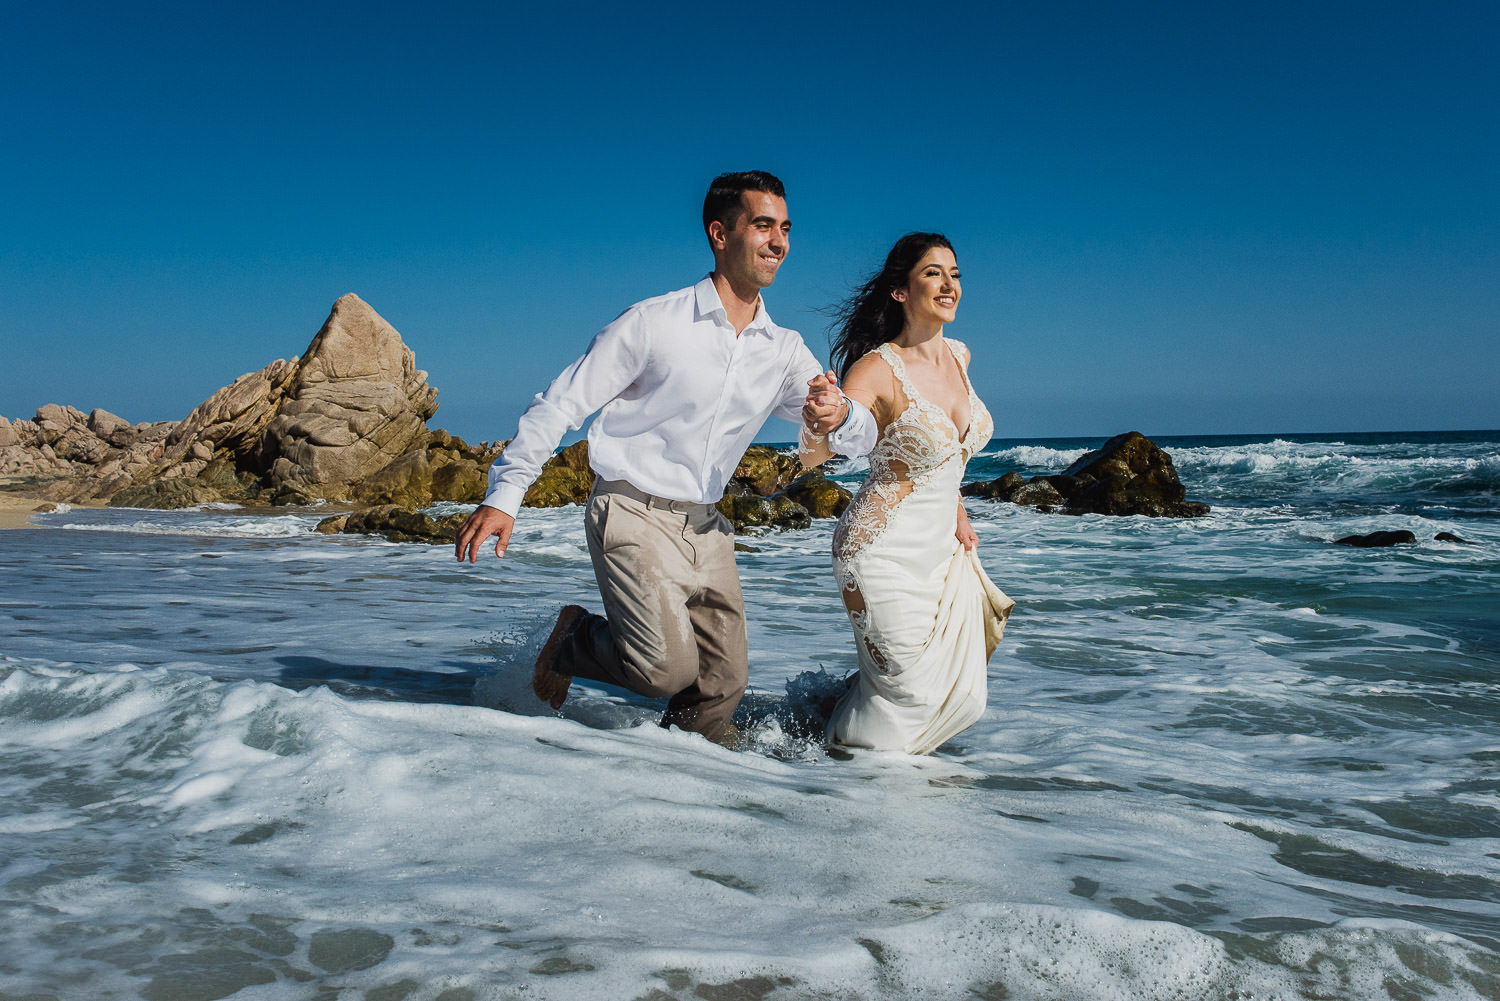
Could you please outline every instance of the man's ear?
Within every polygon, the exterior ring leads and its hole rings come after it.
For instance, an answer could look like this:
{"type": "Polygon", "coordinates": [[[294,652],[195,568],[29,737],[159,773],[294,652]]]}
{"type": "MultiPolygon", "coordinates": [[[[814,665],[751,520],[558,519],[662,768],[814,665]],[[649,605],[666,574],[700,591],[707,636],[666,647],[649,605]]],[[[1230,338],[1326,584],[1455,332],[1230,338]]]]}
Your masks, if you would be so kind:
{"type": "Polygon", "coordinates": [[[707,228],[707,233],[711,246],[715,250],[723,250],[727,244],[726,235],[727,231],[723,223],[719,220],[711,220],[707,228]]]}

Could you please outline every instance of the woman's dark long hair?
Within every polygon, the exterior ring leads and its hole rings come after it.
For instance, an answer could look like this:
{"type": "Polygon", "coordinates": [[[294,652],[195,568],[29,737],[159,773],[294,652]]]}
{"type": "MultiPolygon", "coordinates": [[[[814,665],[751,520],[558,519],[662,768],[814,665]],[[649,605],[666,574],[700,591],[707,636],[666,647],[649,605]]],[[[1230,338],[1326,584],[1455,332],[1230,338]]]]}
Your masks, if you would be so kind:
{"type": "Polygon", "coordinates": [[[954,248],[943,234],[915,232],[901,237],[889,252],[882,268],[833,310],[836,319],[830,361],[841,382],[854,363],[868,352],[901,335],[905,322],[903,305],[892,298],[891,293],[896,289],[906,287],[912,270],[932,247],[954,248]]]}

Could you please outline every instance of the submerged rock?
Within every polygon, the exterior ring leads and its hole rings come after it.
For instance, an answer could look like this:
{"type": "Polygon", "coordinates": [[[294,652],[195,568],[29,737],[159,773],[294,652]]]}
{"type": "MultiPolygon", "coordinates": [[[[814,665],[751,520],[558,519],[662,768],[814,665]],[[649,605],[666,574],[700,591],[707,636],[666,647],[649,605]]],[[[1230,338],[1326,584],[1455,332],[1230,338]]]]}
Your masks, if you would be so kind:
{"type": "Polygon", "coordinates": [[[1352,535],[1335,540],[1334,544],[1362,548],[1373,548],[1416,543],[1416,536],[1408,530],[1394,530],[1392,531],[1379,531],[1363,535],[1352,535]]]}
{"type": "Polygon", "coordinates": [[[318,530],[327,533],[338,531],[348,534],[375,534],[394,542],[452,543],[456,541],[458,529],[466,518],[465,514],[454,514],[436,518],[424,512],[394,505],[385,505],[327,519],[319,523],[318,530]]]}
{"type": "Polygon", "coordinates": [[[1009,498],[1011,502],[1020,505],[1035,507],[1045,512],[1050,512],[1064,504],[1064,497],[1049,479],[1038,477],[1015,489],[1009,498]]]}

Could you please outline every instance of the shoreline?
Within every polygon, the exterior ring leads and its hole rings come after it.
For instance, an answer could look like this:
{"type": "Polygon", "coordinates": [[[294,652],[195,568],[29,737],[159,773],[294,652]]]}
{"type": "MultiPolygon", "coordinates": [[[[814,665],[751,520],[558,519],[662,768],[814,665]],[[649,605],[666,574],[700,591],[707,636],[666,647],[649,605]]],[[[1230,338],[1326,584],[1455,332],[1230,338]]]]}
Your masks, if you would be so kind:
{"type": "MultiPolygon", "coordinates": [[[[38,508],[53,502],[40,498],[0,492],[0,531],[41,527],[30,522],[30,515],[38,513],[38,508]]],[[[69,504],[68,507],[102,507],[106,505],[96,501],[69,504]]]]}

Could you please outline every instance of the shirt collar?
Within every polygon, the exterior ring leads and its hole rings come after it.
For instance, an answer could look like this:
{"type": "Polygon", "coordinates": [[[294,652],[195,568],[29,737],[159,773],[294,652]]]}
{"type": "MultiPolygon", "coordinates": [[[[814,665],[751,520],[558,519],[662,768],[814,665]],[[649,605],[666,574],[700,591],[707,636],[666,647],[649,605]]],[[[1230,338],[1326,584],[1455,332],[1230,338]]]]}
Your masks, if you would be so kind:
{"type": "MultiPolygon", "coordinates": [[[[696,309],[699,316],[705,318],[716,314],[728,323],[727,313],[710,273],[695,286],[696,309]]],[[[775,325],[769,316],[762,295],[757,305],[756,314],[741,333],[753,330],[769,334],[775,325]]]]}

